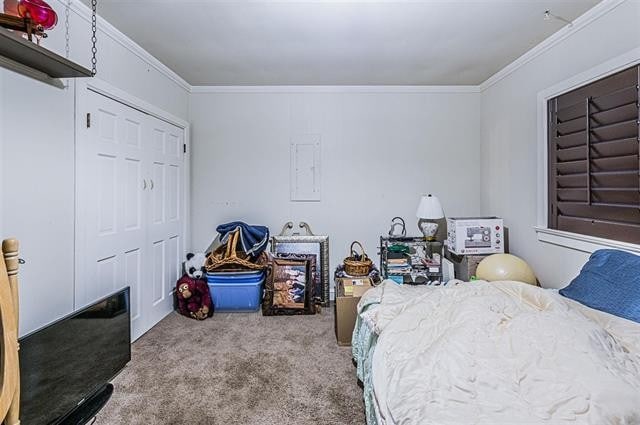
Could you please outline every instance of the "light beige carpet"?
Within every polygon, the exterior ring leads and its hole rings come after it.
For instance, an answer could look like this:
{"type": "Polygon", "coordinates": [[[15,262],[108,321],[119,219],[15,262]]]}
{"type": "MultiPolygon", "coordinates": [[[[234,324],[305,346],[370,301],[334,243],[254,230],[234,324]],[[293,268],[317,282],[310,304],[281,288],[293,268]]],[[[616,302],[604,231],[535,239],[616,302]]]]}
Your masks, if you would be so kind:
{"type": "Polygon", "coordinates": [[[246,425],[274,424],[314,425],[365,424],[361,391],[357,383],[349,347],[338,347],[335,340],[332,309],[325,308],[320,315],[264,317],[259,313],[217,313],[211,318],[201,322],[189,319],[173,313],[133,344],[131,362],[114,381],[115,393],[99,415],[95,425],[135,424],[246,425]]]}

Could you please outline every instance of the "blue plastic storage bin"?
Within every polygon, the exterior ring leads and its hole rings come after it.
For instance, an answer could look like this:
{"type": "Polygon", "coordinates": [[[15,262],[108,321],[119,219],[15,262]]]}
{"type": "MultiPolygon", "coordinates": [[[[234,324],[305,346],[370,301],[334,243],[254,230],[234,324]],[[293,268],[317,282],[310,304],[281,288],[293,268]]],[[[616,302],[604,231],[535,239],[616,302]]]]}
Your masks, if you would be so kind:
{"type": "Polygon", "coordinates": [[[229,282],[246,283],[255,283],[264,280],[264,274],[261,270],[256,272],[221,272],[207,273],[207,279],[209,283],[225,283],[229,282]]]}
{"type": "Polygon", "coordinates": [[[217,311],[255,311],[259,309],[262,296],[262,285],[264,281],[264,272],[250,272],[248,273],[207,273],[207,279],[215,309],[217,311]]]}

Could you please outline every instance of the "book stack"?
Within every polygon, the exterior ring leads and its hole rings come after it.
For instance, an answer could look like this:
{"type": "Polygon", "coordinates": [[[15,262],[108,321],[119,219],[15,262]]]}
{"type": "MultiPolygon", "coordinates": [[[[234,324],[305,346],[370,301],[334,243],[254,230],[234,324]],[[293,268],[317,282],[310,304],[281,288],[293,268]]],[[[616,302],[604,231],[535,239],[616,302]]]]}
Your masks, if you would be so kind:
{"type": "Polygon", "coordinates": [[[387,268],[388,274],[402,274],[411,273],[412,269],[411,265],[408,258],[391,258],[387,260],[387,268]]]}

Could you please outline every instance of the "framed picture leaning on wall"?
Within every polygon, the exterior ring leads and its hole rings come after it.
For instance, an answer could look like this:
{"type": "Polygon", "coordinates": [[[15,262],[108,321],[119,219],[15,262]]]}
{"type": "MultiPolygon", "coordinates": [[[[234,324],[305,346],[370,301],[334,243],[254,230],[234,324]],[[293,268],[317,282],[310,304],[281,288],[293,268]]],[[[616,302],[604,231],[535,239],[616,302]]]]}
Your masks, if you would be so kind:
{"type": "Polygon", "coordinates": [[[283,228],[282,232],[278,235],[271,238],[271,252],[277,257],[282,254],[290,254],[316,255],[316,270],[320,280],[320,284],[322,288],[320,296],[321,298],[321,305],[325,307],[329,306],[330,299],[329,284],[330,286],[329,273],[329,238],[325,235],[314,235],[311,230],[308,224],[304,222],[299,223],[300,228],[306,230],[306,234],[302,235],[298,233],[286,234],[294,227],[292,222],[287,222],[283,228]]]}
{"type": "Polygon", "coordinates": [[[310,289],[313,303],[318,306],[322,305],[323,291],[320,275],[317,266],[317,256],[314,254],[306,254],[284,253],[275,254],[276,258],[299,260],[305,260],[309,262],[310,282],[311,287],[310,289]]]}
{"type": "Polygon", "coordinates": [[[262,306],[263,316],[281,315],[315,314],[315,303],[313,299],[313,284],[310,265],[310,261],[303,259],[294,259],[274,258],[272,262],[271,268],[268,279],[265,286],[265,294],[262,306]]]}

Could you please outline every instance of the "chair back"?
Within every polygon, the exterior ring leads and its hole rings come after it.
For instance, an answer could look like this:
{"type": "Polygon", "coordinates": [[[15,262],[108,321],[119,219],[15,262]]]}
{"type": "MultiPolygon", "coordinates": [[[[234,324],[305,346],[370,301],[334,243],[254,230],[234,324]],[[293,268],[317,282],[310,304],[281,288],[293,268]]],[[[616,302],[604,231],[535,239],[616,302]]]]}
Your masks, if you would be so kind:
{"type": "Polygon", "coordinates": [[[18,241],[14,239],[8,239],[2,242],[2,256],[0,256],[0,340],[2,344],[0,348],[0,422],[9,425],[19,425],[20,381],[18,349],[18,316],[19,312],[18,293],[18,241]]]}

